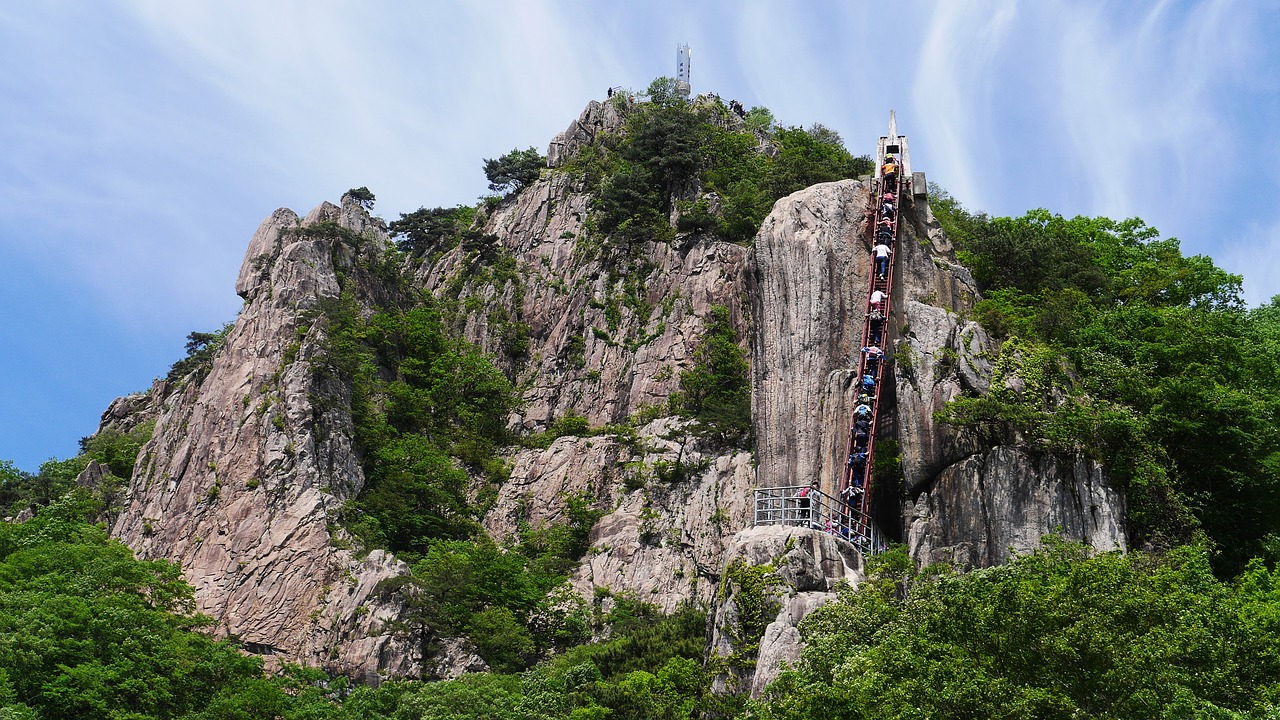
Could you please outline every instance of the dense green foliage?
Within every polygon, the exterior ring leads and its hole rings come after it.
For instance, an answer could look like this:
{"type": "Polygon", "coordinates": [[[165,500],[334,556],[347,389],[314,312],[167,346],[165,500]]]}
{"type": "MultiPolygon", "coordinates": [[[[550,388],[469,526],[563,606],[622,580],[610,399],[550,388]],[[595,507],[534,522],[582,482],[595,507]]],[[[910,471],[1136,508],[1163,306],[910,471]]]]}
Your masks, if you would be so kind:
{"type": "Polygon", "coordinates": [[[95,435],[80,439],[80,455],[65,460],[51,459],[42,464],[36,474],[23,472],[7,461],[0,461],[0,514],[15,515],[24,509],[49,505],[73,488],[77,477],[92,460],[106,467],[108,473],[94,490],[95,498],[108,517],[118,509],[119,494],[132,475],[141,447],[150,439],[155,427],[154,420],[140,424],[124,433],[111,424],[95,435]]]}
{"type": "MultiPolygon", "coordinates": [[[[707,711],[723,717],[794,718],[999,717],[1022,718],[1271,718],[1280,703],[1280,576],[1257,559],[1229,584],[1213,576],[1205,549],[1190,545],[1163,554],[1109,553],[1091,557],[1088,548],[1050,540],[1044,549],[1001,567],[961,574],[939,566],[917,571],[901,548],[872,562],[866,582],[811,614],[800,627],[806,642],[801,664],[772,685],[764,702],[748,706],[709,694],[709,670],[701,666],[706,616],[690,607],[666,617],[623,597],[609,616],[579,612],[581,622],[611,624],[613,640],[578,645],[522,674],[480,674],[443,682],[392,682],[376,688],[350,686],[314,670],[291,669],[277,679],[263,676],[261,662],[202,634],[210,620],[190,613],[191,590],[171,563],[140,561],[83,518],[95,510],[88,496],[72,494],[21,525],[0,525],[0,714],[17,718],[361,719],[394,718],[694,718],[707,711]]],[[[532,644],[509,605],[536,602],[540,592],[519,577],[518,562],[489,544],[439,543],[423,561],[419,575],[458,592],[441,592],[430,612],[484,634],[479,643],[498,669],[519,670],[532,644]]],[[[739,591],[752,584],[738,572],[739,591]]]]}
{"type": "Polygon", "coordinates": [[[751,438],[751,407],[750,366],[744,350],[738,345],[738,338],[730,319],[729,308],[714,305],[702,337],[693,350],[694,367],[680,373],[680,391],[671,398],[671,407],[681,414],[696,420],[699,433],[710,437],[718,443],[749,447],[751,438]]]}
{"type": "Polygon", "coordinates": [[[1091,557],[1088,547],[1050,541],[1044,549],[1003,566],[959,575],[938,566],[918,572],[902,549],[876,561],[868,581],[808,616],[800,626],[806,641],[801,668],[777,680],[759,717],[774,720],[794,718],[1080,718],[1273,718],[1280,700],[1280,577],[1255,560],[1233,584],[1215,579],[1204,549],[1188,545],[1163,555],[1107,553],[1091,557]]]}
{"type": "MultiPolygon", "coordinates": [[[[578,621],[613,628],[613,640],[591,645],[582,629],[571,639],[574,649],[522,675],[483,674],[448,682],[403,682],[356,688],[313,669],[287,668],[282,676],[266,678],[261,659],[241,654],[232,643],[212,641],[205,632],[213,620],[191,613],[192,590],[175,565],[161,561],[137,561],[121,543],[109,540],[103,528],[84,520],[100,510],[84,491],[77,491],[41,510],[33,520],[17,525],[0,523],[0,718],[59,720],[182,718],[189,720],[320,720],[440,717],[545,719],[600,716],[601,708],[625,718],[686,717],[696,705],[704,679],[698,661],[702,653],[705,614],[688,607],[665,618],[646,605],[619,597],[614,612],[593,619],[579,604],[578,621]]],[[[433,583],[441,603],[430,610],[458,626],[475,629],[481,650],[497,670],[521,670],[533,645],[509,608],[525,603],[540,615],[537,627],[550,627],[549,616],[555,611],[533,584],[537,575],[521,571],[521,557],[485,543],[440,543],[423,560],[417,574],[433,583]]],[[[540,546],[554,556],[542,561],[560,562],[562,547],[540,546]]]]}
{"type": "Polygon", "coordinates": [[[128,479],[132,477],[136,461],[141,448],[152,436],[156,422],[152,420],[140,424],[124,433],[116,427],[109,425],[96,434],[81,439],[80,444],[81,456],[88,459],[95,460],[108,468],[113,475],[123,479],[128,479]]]}
{"type": "MultiPolygon", "coordinates": [[[[351,529],[370,547],[388,547],[411,558],[423,554],[434,540],[470,538],[482,508],[467,506],[468,470],[498,482],[506,472],[495,451],[506,441],[505,418],[517,399],[508,380],[479,349],[448,333],[429,303],[406,310],[390,309],[362,317],[352,297],[345,295],[323,307],[329,325],[327,354],[312,367],[322,387],[335,376],[348,383],[357,447],[363,459],[367,485],[359,498],[346,509],[351,529]]],[[[322,407],[333,399],[315,398],[322,407]]]]}
{"type": "Polygon", "coordinates": [[[432,683],[390,683],[375,689],[359,689],[322,718],[448,718],[452,720],[544,720],[606,718],[617,720],[683,719],[697,717],[700,710],[713,707],[703,692],[707,679],[700,665],[706,615],[690,607],[666,617],[647,615],[645,621],[619,625],[614,638],[605,643],[582,645],[519,676],[492,674],[466,676],[457,680],[432,683]]]}
{"type": "Polygon", "coordinates": [[[458,245],[464,233],[470,229],[475,216],[475,208],[458,206],[454,208],[421,208],[414,212],[401,214],[400,219],[391,222],[388,229],[396,236],[397,249],[417,257],[428,256],[446,251],[458,245]]]}
{"type": "Polygon", "coordinates": [[[523,150],[515,149],[499,158],[484,160],[484,171],[489,183],[488,189],[503,192],[514,192],[537,180],[542,169],[546,167],[546,159],[534,147],[523,150]]]}
{"type": "Polygon", "coordinates": [[[576,560],[587,550],[587,533],[599,514],[586,498],[565,497],[567,522],[541,527],[526,527],[513,547],[498,547],[477,524],[507,472],[497,448],[512,441],[504,424],[518,397],[507,378],[480,349],[451,334],[429,300],[405,310],[390,308],[363,316],[347,294],[322,308],[328,327],[328,351],[312,368],[321,384],[334,377],[346,379],[334,392],[349,386],[357,449],[362,457],[366,483],[357,497],[343,505],[346,528],[367,548],[389,548],[411,563],[412,574],[385,583],[379,591],[399,597],[410,611],[389,629],[415,639],[430,654],[443,638],[467,634],[493,668],[508,671],[524,669],[549,648],[573,646],[591,637],[582,602],[561,589],[576,560]]]}
{"type": "Polygon", "coordinates": [[[564,167],[581,175],[593,193],[598,229],[624,248],[636,240],[670,238],[669,215],[679,205],[679,229],[712,231],[734,242],[749,242],[777,199],[815,183],[857,177],[874,169],[869,157],[852,157],[834,132],[817,124],[809,129],[776,127],[766,108],[753,108],[744,126],[733,126],[729,109],[717,100],[692,105],[673,91],[674,83],[670,78],[657,78],[647,91],[649,101],[630,109],[622,133],[599,138],[564,167]],[[696,185],[719,196],[722,210],[716,215],[705,198],[693,203],[677,200],[696,185]],[[761,153],[762,142],[774,148],[776,153],[761,153]]]}
{"type": "Polygon", "coordinates": [[[84,522],[85,515],[94,512],[93,503],[82,490],[42,509],[35,518],[19,525],[0,524],[0,708],[4,717],[38,717],[22,713],[23,705],[46,719],[143,718],[180,717],[202,709],[221,689],[261,677],[261,661],[243,656],[227,643],[216,643],[198,631],[212,621],[190,613],[192,592],[175,565],[160,561],[136,561],[126,546],[108,539],[103,528],[84,522]]]}
{"type": "Polygon", "coordinates": [[[371,211],[376,201],[376,196],[365,186],[350,189],[344,194],[344,198],[349,197],[357,202],[367,211],[371,211]]]}
{"type": "Polygon", "coordinates": [[[1139,220],[1114,221],[1103,218],[1063,218],[1038,209],[1020,218],[990,218],[969,213],[936,188],[931,204],[987,297],[976,307],[976,317],[994,335],[1005,337],[990,396],[963,398],[949,406],[943,419],[998,436],[1015,427],[1052,450],[1083,451],[1103,460],[1126,489],[1135,543],[1188,543],[1200,527],[1216,544],[1215,566],[1229,574],[1239,570],[1248,558],[1263,553],[1280,535],[1280,311],[1275,303],[1248,312],[1239,300],[1240,278],[1216,268],[1207,256],[1183,257],[1176,239],[1163,239],[1139,220]]]}

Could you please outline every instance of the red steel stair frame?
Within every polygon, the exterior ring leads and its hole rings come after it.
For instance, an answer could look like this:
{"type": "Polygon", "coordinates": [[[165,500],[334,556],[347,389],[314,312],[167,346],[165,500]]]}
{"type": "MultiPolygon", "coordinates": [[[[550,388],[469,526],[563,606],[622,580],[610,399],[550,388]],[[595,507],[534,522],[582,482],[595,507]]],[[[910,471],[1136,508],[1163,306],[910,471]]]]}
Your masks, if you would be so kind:
{"type": "MultiPolygon", "coordinates": [[[[885,396],[884,382],[889,354],[884,351],[888,344],[897,251],[899,244],[899,222],[902,212],[901,199],[907,196],[905,178],[898,181],[891,227],[890,251],[885,279],[879,279],[876,272],[876,262],[873,254],[870,265],[870,279],[864,311],[862,341],[859,351],[858,371],[854,384],[854,408],[858,407],[857,399],[862,393],[862,381],[867,373],[869,356],[861,348],[876,345],[883,351],[876,364],[875,391],[868,435],[865,448],[858,445],[855,431],[856,411],[850,414],[846,460],[840,490],[840,498],[847,498],[848,526],[861,542],[856,544],[867,546],[878,544],[878,536],[871,519],[871,499],[874,481],[873,473],[876,441],[879,431],[879,415],[885,396]],[[879,343],[873,343],[871,296],[878,289],[885,294],[880,310],[883,316],[879,343]],[[853,456],[862,449],[866,451],[861,492],[852,495],[846,494],[854,479],[853,456]]],[[[876,235],[882,215],[884,188],[882,181],[874,184],[875,211],[869,230],[872,247],[878,243],[876,235]]],[[[873,553],[880,548],[872,548],[873,553]]]]}

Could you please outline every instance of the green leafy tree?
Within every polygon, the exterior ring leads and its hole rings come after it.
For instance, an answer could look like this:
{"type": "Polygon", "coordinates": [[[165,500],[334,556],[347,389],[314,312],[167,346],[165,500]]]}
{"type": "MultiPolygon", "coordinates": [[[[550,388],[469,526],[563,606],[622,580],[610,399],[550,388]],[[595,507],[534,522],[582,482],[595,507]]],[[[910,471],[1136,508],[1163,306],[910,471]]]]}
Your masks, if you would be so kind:
{"type": "Polygon", "coordinates": [[[126,480],[132,477],[136,460],[143,445],[151,439],[155,426],[155,420],[150,420],[123,432],[114,425],[109,425],[96,434],[81,439],[80,446],[81,454],[108,467],[111,473],[118,477],[126,480]]]}
{"type": "Polygon", "coordinates": [[[346,300],[329,309],[331,326],[328,357],[314,368],[321,378],[336,373],[353,384],[351,403],[367,481],[362,494],[345,508],[350,527],[370,546],[384,546],[401,553],[420,554],[436,539],[464,539],[475,531],[476,510],[466,503],[467,468],[495,479],[503,471],[495,449],[509,438],[504,421],[517,400],[510,382],[478,348],[448,334],[437,311],[423,306],[400,312],[381,312],[361,320],[346,300]]]}
{"type": "Polygon", "coordinates": [[[773,134],[773,140],[778,150],[768,179],[770,194],[775,197],[782,197],[814,184],[833,181],[864,174],[869,171],[869,162],[855,158],[840,144],[821,139],[820,135],[800,128],[779,128],[773,134]]]}
{"type": "Polygon", "coordinates": [[[509,153],[498,158],[484,160],[484,171],[489,183],[489,190],[504,192],[517,191],[538,179],[542,169],[546,167],[546,159],[535,148],[531,147],[525,150],[514,149],[509,153]]]}
{"type": "Polygon", "coordinates": [[[754,106],[746,114],[744,121],[747,129],[753,132],[766,135],[772,133],[774,129],[775,119],[774,115],[767,107],[759,106],[754,106]]]}
{"type": "Polygon", "coordinates": [[[693,351],[694,367],[680,373],[680,393],[672,399],[681,413],[698,421],[700,432],[711,436],[718,441],[738,444],[742,446],[749,444],[751,435],[750,365],[745,353],[737,342],[737,335],[730,318],[729,309],[723,306],[714,306],[701,339],[693,351]]]}
{"type": "Polygon", "coordinates": [[[677,90],[677,84],[674,78],[663,76],[654,79],[647,88],[644,94],[653,105],[660,107],[664,107],[687,104],[684,97],[677,90]]]}
{"type": "Polygon", "coordinates": [[[941,418],[1006,439],[1012,427],[1054,452],[1091,454],[1107,464],[1111,478],[1125,488],[1132,539],[1161,546],[1190,542],[1201,529],[1219,545],[1214,564],[1227,577],[1239,571],[1280,529],[1280,434],[1274,419],[1280,411],[1280,380],[1275,371],[1275,313],[1264,309],[1245,313],[1240,298],[1240,278],[1220,269],[1204,256],[1182,256],[1177,239],[1160,239],[1158,232],[1138,219],[1064,218],[1039,209],[1019,218],[991,218],[970,213],[934,187],[930,203],[985,292],[974,313],[990,333],[1007,338],[995,369],[1002,378],[1016,375],[1027,389],[1014,391],[1001,379],[986,396],[958,398],[943,411],[941,418]]]}
{"type": "Polygon", "coordinates": [[[463,232],[469,229],[474,217],[474,208],[457,207],[455,208],[421,208],[411,213],[401,214],[400,219],[391,222],[389,226],[391,233],[395,236],[398,249],[419,257],[448,250],[457,245],[463,232]]]}
{"type": "Polygon", "coordinates": [[[344,194],[344,198],[349,197],[356,201],[367,211],[372,211],[376,200],[375,196],[367,187],[363,187],[350,189],[344,194]]]}
{"type": "Polygon", "coordinates": [[[19,525],[0,524],[0,668],[6,669],[0,685],[0,700],[20,714],[34,709],[43,718],[145,718],[178,717],[201,710],[221,689],[262,678],[262,661],[242,655],[230,644],[214,642],[200,631],[212,621],[192,613],[192,592],[176,566],[164,561],[136,561],[127,547],[108,538],[104,530],[83,520],[96,509],[87,495],[78,491],[44,508],[31,520],[19,525]]]}
{"type": "Polygon", "coordinates": [[[1280,691],[1280,655],[1273,654],[1279,628],[1274,622],[1278,598],[1272,573],[1257,562],[1234,586],[1216,580],[1204,549],[1186,546],[1162,556],[1138,552],[1094,555],[1085,547],[1052,540],[1043,549],[1000,567],[958,575],[937,567],[918,572],[904,552],[871,572],[867,582],[807,617],[800,627],[806,642],[801,667],[772,685],[761,718],[854,717],[899,718],[938,717],[1133,718],[1172,717],[1262,717],[1280,691]]]}
{"type": "Polygon", "coordinates": [[[186,380],[197,383],[201,382],[211,369],[214,357],[224,344],[227,336],[234,327],[234,320],[213,333],[193,332],[189,333],[185,347],[187,356],[172,365],[166,377],[171,382],[186,380]]]}
{"type": "Polygon", "coordinates": [[[32,479],[30,475],[15,467],[11,460],[0,461],[0,511],[13,512],[25,504],[31,484],[32,479]]]}

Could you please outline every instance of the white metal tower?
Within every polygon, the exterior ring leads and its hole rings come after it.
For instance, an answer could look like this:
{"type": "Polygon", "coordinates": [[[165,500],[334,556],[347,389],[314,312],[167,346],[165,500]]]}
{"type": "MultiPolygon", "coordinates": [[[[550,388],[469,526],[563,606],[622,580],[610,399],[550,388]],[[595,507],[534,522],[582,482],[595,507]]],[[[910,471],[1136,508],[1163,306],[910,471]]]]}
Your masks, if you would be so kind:
{"type": "Polygon", "coordinates": [[[677,59],[676,92],[685,97],[689,96],[691,92],[690,73],[690,59],[691,53],[688,44],[680,44],[677,48],[677,59]]]}

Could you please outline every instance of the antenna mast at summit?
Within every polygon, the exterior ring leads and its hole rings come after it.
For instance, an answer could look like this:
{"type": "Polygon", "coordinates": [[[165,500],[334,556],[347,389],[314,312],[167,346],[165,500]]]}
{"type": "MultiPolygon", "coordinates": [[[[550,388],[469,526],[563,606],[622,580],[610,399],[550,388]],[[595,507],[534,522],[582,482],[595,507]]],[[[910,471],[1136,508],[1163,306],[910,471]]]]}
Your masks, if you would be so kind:
{"type": "Polygon", "coordinates": [[[690,61],[691,53],[688,44],[681,44],[677,46],[677,59],[676,92],[683,97],[688,97],[691,93],[690,70],[690,61]]]}

